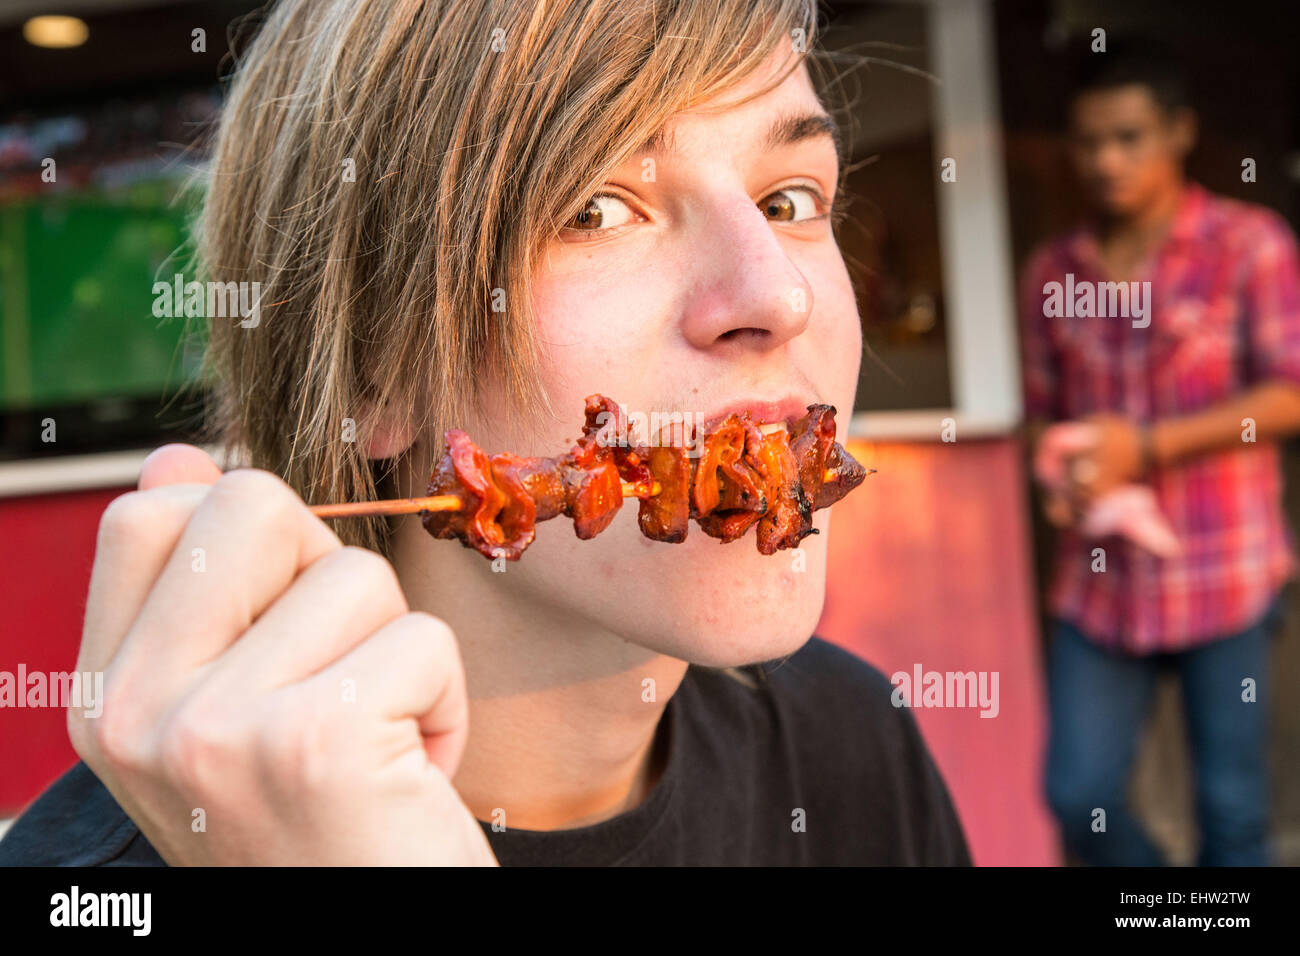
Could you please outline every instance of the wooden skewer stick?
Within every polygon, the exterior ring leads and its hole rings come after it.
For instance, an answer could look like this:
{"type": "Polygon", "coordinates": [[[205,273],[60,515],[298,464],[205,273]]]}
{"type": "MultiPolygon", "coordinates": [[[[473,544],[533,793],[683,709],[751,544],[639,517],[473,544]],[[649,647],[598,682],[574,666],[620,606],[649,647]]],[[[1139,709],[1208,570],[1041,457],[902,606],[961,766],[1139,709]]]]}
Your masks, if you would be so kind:
{"type": "Polygon", "coordinates": [[[410,514],[417,513],[456,510],[462,507],[464,501],[457,495],[439,495],[424,497],[394,499],[379,501],[337,503],[310,506],[311,512],[322,519],[349,517],[410,514]]]}
{"type": "MultiPolygon", "coordinates": [[[[309,506],[312,513],[321,518],[331,518],[410,514],[414,513],[458,510],[465,504],[459,494],[384,500],[380,501],[327,504],[309,506]]],[[[632,483],[622,482],[623,497],[635,497],[636,486],[632,483]]],[[[652,487],[651,496],[659,493],[662,489],[657,480],[652,487]]]]}
{"type": "MultiPolygon", "coordinates": [[[[324,519],[388,515],[395,515],[457,510],[463,507],[464,501],[458,494],[382,500],[378,501],[337,503],[309,506],[313,514],[324,519]]],[[[622,482],[623,497],[636,497],[634,483],[622,482]]],[[[656,480],[652,487],[651,496],[659,494],[662,488],[656,480]]],[[[834,470],[827,469],[824,480],[831,481],[835,474],[834,470]]],[[[875,468],[867,470],[868,475],[875,472],[875,468]]]]}

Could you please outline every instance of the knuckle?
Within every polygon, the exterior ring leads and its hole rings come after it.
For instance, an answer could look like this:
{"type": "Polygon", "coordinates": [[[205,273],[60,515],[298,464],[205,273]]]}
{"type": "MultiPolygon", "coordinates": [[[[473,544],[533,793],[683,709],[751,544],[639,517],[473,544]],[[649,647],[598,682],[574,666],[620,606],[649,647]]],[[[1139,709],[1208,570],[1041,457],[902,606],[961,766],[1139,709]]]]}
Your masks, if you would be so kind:
{"type": "Polygon", "coordinates": [[[162,768],[165,772],[173,773],[192,764],[198,755],[209,746],[196,722],[186,714],[182,713],[170,721],[160,739],[159,755],[162,768]]]}
{"type": "Polygon", "coordinates": [[[90,737],[86,719],[75,709],[70,707],[65,712],[65,728],[75,753],[84,760],[89,752],[90,737]]]}
{"type": "Polygon", "coordinates": [[[134,540],[148,533],[155,523],[156,507],[146,492],[132,491],[111,500],[102,514],[98,529],[97,546],[102,548],[106,543],[134,540]]]}
{"type": "Polygon", "coordinates": [[[378,596],[402,595],[401,587],[394,568],[390,562],[376,552],[358,546],[346,545],[330,555],[329,559],[339,564],[350,583],[378,596]]]}
{"type": "Polygon", "coordinates": [[[229,493],[241,496],[269,497],[281,493],[290,492],[288,487],[279,477],[268,471],[261,469],[244,467],[233,469],[223,474],[213,488],[223,488],[229,493]]]}
{"type": "Polygon", "coordinates": [[[402,617],[402,624],[413,637],[412,643],[424,656],[425,662],[432,666],[460,665],[459,645],[454,632],[443,619],[424,611],[411,611],[402,617]]]}
{"type": "Polygon", "coordinates": [[[69,710],[70,735],[75,726],[74,746],[83,757],[88,753],[101,758],[111,766],[119,768],[137,768],[145,762],[145,736],[141,731],[135,715],[129,706],[124,706],[119,696],[105,698],[103,710],[97,718],[82,717],[69,710]]]}
{"type": "Polygon", "coordinates": [[[331,742],[336,739],[338,731],[329,721],[314,719],[307,707],[287,697],[278,696],[263,709],[255,733],[255,746],[259,762],[270,777],[288,782],[292,789],[310,792],[321,792],[329,787],[337,762],[333,759],[331,742]]]}
{"type": "Polygon", "coordinates": [[[159,741],[158,756],[161,771],[185,792],[203,792],[212,784],[226,777],[232,760],[238,760],[238,732],[229,719],[200,702],[184,704],[165,727],[159,741]]]}
{"type": "Polygon", "coordinates": [[[227,508],[254,521],[259,525],[271,524],[278,525],[289,520],[295,508],[301,507],[300,499],[288,485],[276,475],[263,470],[242,467],[226,473],[214,484],[210,497],[215,506],[227,508]]]}
{"type": "Polygon", "coordinates": [[[410,626],[436,646],[453,650],[457,650],[457,641],[453,630],[444,620],[426,611],[418,610],[410,612],[405,616],[410,626]]]}

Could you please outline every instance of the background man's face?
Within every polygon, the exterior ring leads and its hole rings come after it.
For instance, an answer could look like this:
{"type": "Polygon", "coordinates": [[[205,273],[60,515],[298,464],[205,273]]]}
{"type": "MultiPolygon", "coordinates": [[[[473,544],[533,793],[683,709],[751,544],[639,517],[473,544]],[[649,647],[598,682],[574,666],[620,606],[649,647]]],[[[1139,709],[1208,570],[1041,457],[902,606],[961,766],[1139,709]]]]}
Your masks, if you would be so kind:
{"type": "Polygon", "coordinates": [[[1091,202],[1103,212],[1115,216],[1132,215],[1148,205],[1182,175],[1182,162],[1190,149],[1194,134],[1194,120],[1188,111],[1171,116],[1160,107],[1148,87],[1137,84],[1083,93],[1072,105],[1070,149],[1076,172],[1091,202]]]}

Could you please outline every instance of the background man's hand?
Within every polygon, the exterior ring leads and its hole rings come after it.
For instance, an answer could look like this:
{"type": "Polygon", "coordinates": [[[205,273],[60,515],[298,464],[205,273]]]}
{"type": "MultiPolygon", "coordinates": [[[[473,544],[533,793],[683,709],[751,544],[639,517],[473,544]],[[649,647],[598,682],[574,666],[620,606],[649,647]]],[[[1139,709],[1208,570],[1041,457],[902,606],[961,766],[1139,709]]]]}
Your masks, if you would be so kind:
{"type": "Polygon", "coordinates": [[[1092,437],[1091,447],[1080,452],[1071,459],[1068,470],[1071,493],[1085,507],[1118,487],[1140,479],[1142,470],[1141,434],[1138,426],[1125,417],[1108,413],[1099,413],[1084,418],[1079,422],[1089,427],[1092,437]]]}

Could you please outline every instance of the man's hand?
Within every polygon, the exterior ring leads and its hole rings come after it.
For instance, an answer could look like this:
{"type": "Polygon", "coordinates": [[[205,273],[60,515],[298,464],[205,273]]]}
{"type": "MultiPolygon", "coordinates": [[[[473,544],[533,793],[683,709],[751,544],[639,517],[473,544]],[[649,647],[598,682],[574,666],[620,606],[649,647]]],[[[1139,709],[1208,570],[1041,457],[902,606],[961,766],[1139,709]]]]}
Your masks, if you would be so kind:
{"type": "Polygon", "coordinates": [[[497,864],[480,826],[451,786],[466,740],[468,713],[464,676],[455,637],[442,620],[410,610],[390,564],[374,552],[344,546],[285,483],[267,472],[244,469],[224,475],[206,455],[191,446],[165,446],[147,459],[138,491],[114,500],[102,517],[77,670],[105,672],[103,711],[97,718],[70,707],[67,724],[74,747],[169,864],[323,864],[497,864]]]}
{"type": "Polygon", "coordinates": [[[1043,489],[1043,507],[1045,516],[1050,524],[1058,528],[1064,528],[1073,526],[1081,520],[1082,516],[1078,513],[1075,502],[1070,499],[1068,495],[1049,489],[1043,489]]]}
{"type": "Polygon", "coordinates": [[[1049,522],[1059,528],[1079,524],[1091,505],[1111,491],[1140,477],[1143,466],[1140,431],[1136,425],[1119,415],[1098,414],[1081,419],[1033,429],[1033,473],[1042,490],[1044,511],[1049,522]]]}
{"type": "Polygon", "coordinates": [[[1141,431],[1137,425],[1125,417],[1108,413],[1099,413],[1081,419],[1079,423],[1088,426],[1092,440],[1089,447],[1071,457],[1067,470],[1070,487],[1070,497],[1076,501],[1076,511],[1081,512],[1098,499],[1118,487],[1141,479],[1143,470],[1141,431]]]}

